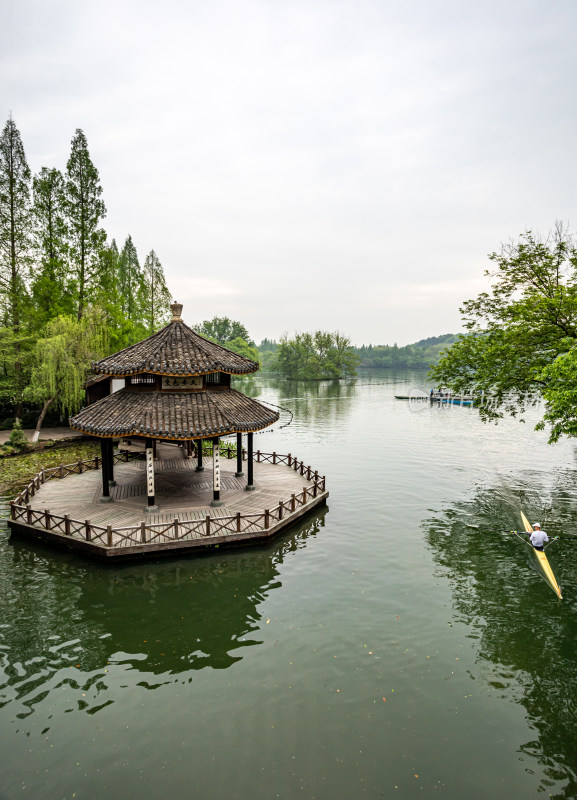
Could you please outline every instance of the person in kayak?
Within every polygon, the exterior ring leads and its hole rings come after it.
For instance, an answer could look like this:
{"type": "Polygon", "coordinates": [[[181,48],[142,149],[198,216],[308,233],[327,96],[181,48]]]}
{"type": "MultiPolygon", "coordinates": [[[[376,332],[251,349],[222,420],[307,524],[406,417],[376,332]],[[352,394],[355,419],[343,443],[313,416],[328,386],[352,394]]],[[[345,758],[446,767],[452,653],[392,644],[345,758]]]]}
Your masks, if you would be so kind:
{"type": "Polygon", "coordinates": [[[534,523],[533,526],[534,529],[532,533],[530,533],[530,542],[533,547],[538,550],[543,551],[544,549],[544,543],[549,541],[549,537],[545,531],[541,530],[541,527],[539,523],[534,523]]]}

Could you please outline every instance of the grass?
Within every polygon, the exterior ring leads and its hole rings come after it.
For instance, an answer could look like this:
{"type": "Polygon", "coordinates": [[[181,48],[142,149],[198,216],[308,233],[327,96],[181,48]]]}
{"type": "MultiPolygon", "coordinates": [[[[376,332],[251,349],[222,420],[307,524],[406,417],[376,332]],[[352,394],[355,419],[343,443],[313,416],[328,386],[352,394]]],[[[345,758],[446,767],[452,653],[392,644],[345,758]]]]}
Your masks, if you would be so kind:
{"type": "Polygon", "coordinates": [[[58,466],[62,464],[70,464],[78,461],[91,459],[100,454],[100,442],[79,442],[78,444],[62,446],[56,446],[48,448],[24,453],[20,455],[7,458],[0,459],[0,494],[6,496],[15,495],[43,468],[58,466]]]}

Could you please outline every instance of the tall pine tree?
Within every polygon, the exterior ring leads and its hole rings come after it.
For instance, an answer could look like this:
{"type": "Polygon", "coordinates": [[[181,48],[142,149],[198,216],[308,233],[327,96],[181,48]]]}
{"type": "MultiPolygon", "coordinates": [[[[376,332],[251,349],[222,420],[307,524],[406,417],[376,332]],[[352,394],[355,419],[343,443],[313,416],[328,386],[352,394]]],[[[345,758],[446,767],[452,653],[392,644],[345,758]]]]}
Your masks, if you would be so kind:
{"type": "Polygon", "coordinates": [[[121,296],[122,310],[126,318],[135,324],[141,323],[142,311],[140,304],[142,289],[142,274],[135,245],[129,235],[126,240],[120,255],[119,272],[119,288],[121,296]]]}
{"type": "Polygon", "coordinates": [[[33,180],[34,198],[34,221],[35,249],[38,263],[36,273],[33,277],[31,288],[37,318],[41,324],[60,314],[71,314],[74,310],[72,293],[68,276],[67,247],[67,228],[64,212],[64,180],[60,170],[43,167],[33,180]]]}
{"type": "Polygon", "coordinates": [[[162,266],[154,250],[151,250],[144,262],[142,292],[143,297],[142,304],[145,322],[150,334],[158,330],[168,319],[171,295],[166,285],[166,280],[162,266]]]}
{"type": "Polygon", "coordinates": [[[101,199],[102,189],[99,182],[99,174],[90,157],[87,140],[82,130],[77,129],[72,142],[71,154],[67,164],[65,187],[65,206],[70,239],[70,256],[76,284],[76,312],[79,320],[83,316],[94,284],[98,255],[106,240],[105,231],[98,226],[106,211],[104,203],[101,199]]]}
{"type": "Polygon", "coordinates": [[[3,324],[7,329],[3,335],[4,343],[13,353],[13,360],[9,359],[11,367],[4,386],[5,392],[12,395],[17,407],[17,414],[21,415],[21,393],[23,388],[22,345],[22,331],[23,313],[27,299],[26,282],[31,261],[31,216],[30,183],[31,175],[20,134],[11,116],[7,121],[0,137],[0,301],[2,305],[3,324]]]}

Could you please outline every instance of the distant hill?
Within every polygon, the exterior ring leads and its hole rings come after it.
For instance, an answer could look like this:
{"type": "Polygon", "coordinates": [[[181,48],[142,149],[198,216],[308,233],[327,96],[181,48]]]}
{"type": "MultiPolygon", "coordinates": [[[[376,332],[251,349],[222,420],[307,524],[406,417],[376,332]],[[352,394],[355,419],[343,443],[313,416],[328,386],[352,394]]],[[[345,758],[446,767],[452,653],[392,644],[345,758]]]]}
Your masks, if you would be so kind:
{"type": "Polygon", "coordinates": [[[409,368],[426,369],[439,361],[441,352],[459,339],[460,334],[444,334],[444,335],[423,339],[413,344],[401,347],[395,345],[364,345],[353,350],[361,358],[360,366],[367,368],[409,368]]]}

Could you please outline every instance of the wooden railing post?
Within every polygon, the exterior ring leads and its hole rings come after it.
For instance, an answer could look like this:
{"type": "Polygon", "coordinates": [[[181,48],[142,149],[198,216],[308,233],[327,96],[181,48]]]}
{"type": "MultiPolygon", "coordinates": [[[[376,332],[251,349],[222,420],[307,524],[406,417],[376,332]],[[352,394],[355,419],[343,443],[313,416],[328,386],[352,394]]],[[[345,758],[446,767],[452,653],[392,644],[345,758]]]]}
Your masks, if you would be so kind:
{"type": "Polygon", "coordinates": [[[257,450],[257,462],[260,462],[260,458],[261,454],[260,450],[257,450]]]}
{"type": "Polygon", "coordinates": [[[313,486],[313,497],[316,498],[318,493],[318,485],[316,481],[315,482],[313,486]]]}
{"type": "Polygon", "coordinates": [[[141,541],[142,543],[146,543],[146,526],[145,522],[141,522],[140,530],[141,536],[141,541]]]}
{"type": "Polygon", "coordinates": [[[273,458],[272,462],[274,466],[276,463],[277,456],[276,451],[273,451],[273,458]]]}
{"type": "Polygon", "coordinates": [[[307,480],[311,481],[311,469],[310,464],[307,468],[307,480]]]}
{"type": "Polygon", "coordinates": [[[209,536],[210,534],[210,517],[211,516],[207,515],[205,520],[206,530],[206,535],[209,536]]]}
{"type": "Polygon", "coordinates": [[[266,530],[270,527],[270,513],[269,509],[265,509],[264,514],[264,526],[266,530]]]}
{"type": "Polygon", "coordinates": [[[95,469],[98,470],[100,465],[100,458],[101,457],[97,456],[95,458],[95,469]]]}
{"type": "Polygon", "coordinates": [[[279,521],[281,521],[283,517],[283,507],[284,509],[283,502],[281,501],[279,501],[279,506],[278,517],[279,521]]]}
{"type": "Polygon", "coordinates": [[[179,522],[178,518],[174,518],[174,538],[176,541],[179,537],[179,522]]]}
{"type": "Polygon", "coordinates": [[[64,466],[62,462],[59,467],[59,477],[61,480],[64,476],[64,466]]]}
{"type": "Polygon", "coordinates": [[[16,510],[15,505],[16,505],[14,501],[10,501],[10,515],[13,521],[16,517],[16,510]]]}
{"type": "Polygon", "coordinates": [[[79,474],[82,474],[83,472],[83,465],[82,460],[79,460],[78,462],[79,474]]]}
{"type": "Polygon", "coordinates": [[[291,496],[291,512],[294,512],[296,507],[296,497],[294,493],[291,496]]]}
{"type": "Polygon", "coordinates": [[[113,544],[113,539],[112,526],[108,525],[106,530],[107,540],[107,546],[112,548],[113,544]]]}
{"type": "Polygon", "coordinates": [[[27,524],[32,524],[32,512],[30,504],[26,504],[26,512],[27,524]]]}
{"type": "Polygon", "coordinates": [[[89,520],[85,520],[85,535],[86,541],[91,541],[92,537],[91,528],[91,524],[89,520]]]}
{"type": "Polygon", "coordinates": [[[241,513],[237,511],[236,518],[236,529],[237,533],[241,533],[241,513]]]}
{"type": "Polygon", "coordinates": [[[51,517],[49,509],[45,509],[44,512],[44,526],[46,530],[50,530],[51,526],[51,517]]]}
{"type": "Polygon", "coordinates": [[[45,472],[44,468],[42,468],[40,473],[41,479],[41,483],[44,484],[45,482],[45,472]]]}
{"type": "Polygon", "coordinates": [[[70,515],[66,514],[64,515],[65,535],[70,536],[70,521],[69,516],[70,515]]]}
{"type": "Polygon", "coordinates": [[[288,466],[291,467],[292,465],[292,457],[290,453],[288,455],[288,466]]]}

